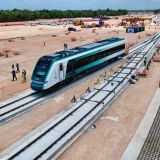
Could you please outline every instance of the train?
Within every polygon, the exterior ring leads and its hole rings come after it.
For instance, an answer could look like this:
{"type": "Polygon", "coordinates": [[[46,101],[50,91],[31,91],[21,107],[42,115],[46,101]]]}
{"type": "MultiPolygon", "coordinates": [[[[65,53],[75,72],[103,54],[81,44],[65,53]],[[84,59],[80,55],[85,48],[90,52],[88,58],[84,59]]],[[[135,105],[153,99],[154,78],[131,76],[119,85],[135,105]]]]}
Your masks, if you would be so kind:
{"type": "Polygon", "coordinates": [[[37,91],[43,91],[48,90],[62,83],[66,83],[71,80],[75,77],[78,77],[82,75],[87,74],[96,70],[97,68],[105,66],[112,63],[125,56],[125,40],[126,39],[122,38],[113,37],[92,43],[84,45],[70,49],[68,49],[40,57],[34,69],[31,79],[31,89],[37,91]]]}

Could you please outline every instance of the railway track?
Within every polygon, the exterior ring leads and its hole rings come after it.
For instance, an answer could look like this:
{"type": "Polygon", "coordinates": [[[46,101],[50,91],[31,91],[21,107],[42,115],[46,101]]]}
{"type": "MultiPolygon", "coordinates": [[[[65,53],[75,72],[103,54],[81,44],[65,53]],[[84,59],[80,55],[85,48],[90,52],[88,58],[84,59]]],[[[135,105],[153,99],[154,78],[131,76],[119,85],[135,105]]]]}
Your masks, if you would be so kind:
{"type": "Polygon", "coordinates": [[[116,62],[109,65],[104,68],[99,70],[73,82],[70,84],[52,93],[47,93],[49,94],[44,93],[40,93],[34,92],[30,94],[25,95],[19,98],[17,98],[14,100],[9,101],[0,103],[0,125],[2,125],[19,116],[25,113],[42,104],[46,103],[58,95],[64,92],[69,89],[74,87],[94,77],[94,75],[95,75],[102,72],[102,70],[111,68],[124,60],[120,60],[116,62]]]}
{"type": "Polygon", "coordinates": [[[137,51],[147,44],[150,40],[152,40],[154,36],[150,38],[134,46],[130,48],[130,52],[129,56],[132,56],[132,53],[133,55],[135,51],[137,51]]]}
{"type": "Polygon", "coordinates": [[[0,109],[2,109],[17,102],[21,100],[23,100],[23,99],[35,94],[36,93],[29,91],[31,92],[27,93],[24,95],[17,98],[17,96],[14,100],[10,100],[6,102],[1,102],[0,109]]]}
{"type": "MultiPolygon", "coordinates": [[[[104,70],[104,68],[86,77],[81,79],[74,83],[69,85],[62,89],[53,93],[50,93],[46,95],[46,93],[43,93],[31,92],[31,94],[28,94],[16,99],[12,101],[6,102],[4,104],[4,102],[0,104],[0,125],[1,125],[24,113],[29,111],[38,106],[43,102],[43,103],[47,102],[59,94],[72,87],[84,81],[85,80],[87,80],[94,76],[96,74],[104,70]]],[[[131,48],[130,53],[128,56],[132,55],[136,52],[141,49],[153,39],[151,37],[150,39],[143,42],[136,46],[131,48]]],[[[118,63],[122,62],[124,60],[120,60],[120,61],[114,63],[110,65],[105,67],[106,68],[110,68],[117,64],[118,63]]]]}
{"type": "Polygon", "coordinates": [[[125,87],[129,85],[129,83],[132,79],[132,77],[140,67],[143,63],[144,56],[151,58],[155,51],[155,46],[157,42],[158,42],[160,38],[160,34],[157,34],[153,39],[140,49],[139,52],[135,53],[131,59],[112,76],[107,79],[102,83],[96,87],[83,97],[65,112],[58,117],[52,120],[44,127],[40,129],[37,133],[33,135],[16,148],[15,148],[8,153],[2,159],[6,160],[10,160],[14,159],[19,160],[26,160],[30,159],[31,160],[44,159],[44,160],[53,158],[57,158],[62,151],[66,149],[68,146],[70,144],[83,133],[83,131],[93,123],[110,105],[115,98],[123,91],[125,87]]]}
{"type": "Polygon", "coordinates": [[[47,93],[41,93],[33,92],[30,94],[25,95],[17,98],[14,98],[14,100],[10,100],[6,102],[1,102],[0,105],[0,125],[2,125],[19,116],[25,113],[42,104],[46,103],[58,95],[64,92],[69,89],[74,87],[81,83],[90,79],[94,77],[94,75],[101,73],[102,71],[103,70],[107,68],[108,69],[113,67],[119,63],[123,61],[124,60],[120,60],[116,62],[109,65],[104,68],[99,70],[84,77],[66,86],[52,93],[45,94],[47,93]]]}

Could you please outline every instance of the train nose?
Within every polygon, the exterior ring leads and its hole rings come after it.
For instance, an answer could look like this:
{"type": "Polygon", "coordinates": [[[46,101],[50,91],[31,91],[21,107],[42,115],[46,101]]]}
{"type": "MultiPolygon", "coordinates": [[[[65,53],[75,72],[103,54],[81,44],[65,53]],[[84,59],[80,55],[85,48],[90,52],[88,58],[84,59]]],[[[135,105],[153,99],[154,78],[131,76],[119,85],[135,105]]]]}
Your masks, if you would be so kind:
{"type": "Polygon", "coordinates": [[[42,91],[43,89],[43,85],[39,84],[38,84],[31,82],[31,89],[37,91],[42,91]]]}

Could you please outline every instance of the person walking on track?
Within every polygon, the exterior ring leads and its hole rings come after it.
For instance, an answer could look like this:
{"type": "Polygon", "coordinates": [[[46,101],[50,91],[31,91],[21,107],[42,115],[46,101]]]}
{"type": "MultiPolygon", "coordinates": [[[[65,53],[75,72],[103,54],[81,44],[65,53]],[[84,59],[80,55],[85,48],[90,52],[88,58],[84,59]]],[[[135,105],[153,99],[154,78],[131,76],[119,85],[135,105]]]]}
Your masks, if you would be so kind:
{"type": "Polygon", "coordinates": [[[12,81],[16,81],[15,80],[17,81],[16,72],[13,66],[12,67],[12,81]]]}
{"type": "Polygon", "coordinates": [[[16,73],[20,73],[19,65],[20,64],[16,63],[16,70],[17,68],[16,73]]]}

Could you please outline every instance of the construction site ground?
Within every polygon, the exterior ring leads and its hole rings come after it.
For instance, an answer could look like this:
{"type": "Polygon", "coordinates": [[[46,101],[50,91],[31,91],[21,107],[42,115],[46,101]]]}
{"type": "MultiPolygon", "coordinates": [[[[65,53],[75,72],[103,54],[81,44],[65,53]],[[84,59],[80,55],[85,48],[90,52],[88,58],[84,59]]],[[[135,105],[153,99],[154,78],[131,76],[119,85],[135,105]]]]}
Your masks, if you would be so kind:
{"type": "MultiPolygon", "coordinates": [[[[1,100],[14,96],[27,89],[29,89],[29,85],[32,72],[36,62],[39,57],[63,49],[63,44],[68,43],[69,47],[77,46],[110,37],[122,37],[126,38],[127,45],[131,46],[150,37],[148,36],[155,33],[155,27],[148,27],[145,32],[134,34],[126,34],[124,28],[114,26],[111,28],[105,28],[97,29],[96,33],[92,33],[92,29],[82,29],[81,31],[72,33],[66,36],[67,27],[59,26],[61,27],[43,26],[22,26],[20,27],[10,27],[0,28],[0,53],[3,55],[4,51],[8,51],[9,57],[5,59],[5,56],[0,56],[0,97],[1,100]],[[21,82],[21,74],[18,75],[18,81],[12,82],[11,79],[11,65],[19,62],[21,69],[23,68],[27,70],[27,83],[23,84],[21,82]],[[8,42],[8,40],[14,37],[21,37],[14,40],[14,42],[8,42]],[[70,41],[73,36],[77,41],[70,41]],[[46,46],[43,45],[44,41],[46,42],[46,46]]],[[[159,84],[160,76],[159,68],[160,64],[158,63],[152,63],[149,72],[149,77],[141,79],[134,85],[130,85],[129,87],[114,103],[95,124],[97,128],[93,129],[91,128],[87,130],[85,134],[78,139],[64,154],[59,157],[59,160],[119,160],[137,129],[140,123],[143,118],[151,100],[159,84]]],[[[71,98],[75,95],[79,97],[84,93],[88,86],[92,87],[100,76],[99,74],[93,78],[75,87],[70,89],[59,95],[51,101],[40,107],[38,107],[27,113],[9,122],[4,125],[0,126],[0,152],[1,152],[22,138],[36,128],[51,118],[59,112],[67,107],[70,103],[71,98]]],[[[117,66],[107,72],[108,76],[112,74],[119,67],[117,66]]]]}
{"type": "Polygon", "coordinates": [[[81,45],[94,42],[100,40],[111,37],[122,37],[126,38],[126,46],[132,46],[137,43],[147,38],[156,32],[154,27],[147,27],[145,32],[134,34],[126,34],[125,29],[121,26],[117,28],[115,23],[112,28],[104,28],[96,29],[95,33],[92,33],[93,29],[81,29],[79,26],[77,29],[81,30],[77,32],[73,32],[66,36],[68,26],[60,26],[56,27],[44,25],[36,26],[17,26],[1,27],[0,30],[0,101],[10,97],[14,96],[18,94],[22,91],[30,88],[30,81],[33,70],[37,60],[41,56],[56,52],[56,51],[63,50],[64,43],[67,43],[70,48],[81,45]],[[17,64],[15,63],[20,63],[20,69],[26,69],[27,73],[27,83],[23,84],[21,78],[21,73],[18,74],[18,81],[12,82],[11,68],[12,64],[17,64]],[[7,53],[9,57],[6,59],[5,55],[7,53]],[[14,42],[9,42],[9,41],[14,38],[14,42]],[[47,44],[44,47],[44,41],[47,44]],[[70,40],[75,38],[75,41],[70,40]]]}

